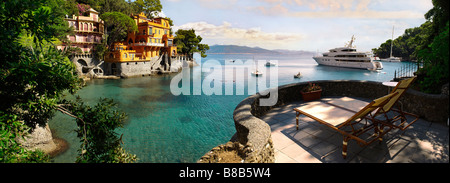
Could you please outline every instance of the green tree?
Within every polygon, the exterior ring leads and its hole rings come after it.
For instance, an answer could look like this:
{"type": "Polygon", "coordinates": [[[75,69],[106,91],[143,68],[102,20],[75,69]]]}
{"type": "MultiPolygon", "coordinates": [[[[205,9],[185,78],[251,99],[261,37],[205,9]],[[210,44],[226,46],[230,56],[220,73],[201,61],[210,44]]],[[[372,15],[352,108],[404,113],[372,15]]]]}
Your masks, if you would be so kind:
{"type": "Polygon", "coordinates": [[[448,35],[449,33],[449,1],[445,0],[433,0],[433,8],[428,11],[425,15],[426,19],[431,22],[430,32],[430,36],[422,42],[425,43],[417,48],[417,54],[420,61],[424,63],[424,67],[418,71],[419,78],[419,82],[423,91],[430,93],[440,93],[442,85],[449,82],[449,49],[448,45],[449,39],[448,35]]]}
{"type": "Polygon", "coordinates": [[[162,8],[162,6],[160,0],[135,0],[133,4],[135,14],[136,13],[144,12],[148,18],[153,18],[152,13],[153,12],[161,12],[162,8]]]}
{"type": "MultiPolygon", "coordinates": [[[[62,0],[24,0],[20,1],[0,1],[0,8],[0,64],[0,162],[48,162],[50,158],[39,151],[29,151],[20,146],[16,139],[24,136],[37,125],[44,126],[54,114],[55,110],[60,110],[62,105],[58,103],[66,90],[73,95],[81,86],[81,81],[76,74],[74,65],[67,57],[67,52],[56,49],[52,42],[55,38],[67,36],[68,31],[63,27],[68,27],[63,20],[63,11],[57,10],[62,0]]],[[[123,120],[122,116],[110,115],[117,113],[111,108],[112,102],[100,102],[93,110],[82,109],[76,116],[83,116],[81,119],[98,124],[90,127],[90,131],[81,130],[82,136],[88,140],[89,148],[87,147],[83,150],[92,150],[100,146],[107,148],[96,142],[101,141],[103,136],[108,136],[106,140],[114,142],[114,129],[119,126],[115,122],[123,120]],[[112,123],[114,128],[105,128],[108,122],[112,123]],[[94,113],[95,110],[103,110],[99,113],[94,113]],[[86,116],[92,117],[89,119],[84,118],[86,116]]],[[[104,151],[102,162],[132,162],[134,155],[128,155],[117,143],[108,151],[104,151]]],[[[68,102],[72,106],[83,105],[80,101],[68,102]]],[[[79,162],[95,162],[88,159],[83,159],[79,162]]],[[[85,125],[80,124],[79,129],[84,129],[85,125]]],[[[95,154],[98,152],[85,152],[95,154]]],[[[72,110],[77,111],[77,107],[72,110]]]]}
{"type": "Polygon", "coordinates": [[[118,12],[108,12],[101,15],[99,16],[105,21],[105,25],[106,27],[108,32],[107,43],[108,46],[111,50],[113,42],[123,41],[127,36],[128,32],[137,31],[138,31],[137,25],[136,24],[134,20],[128,16],[122,13],[118,12]]]}
{"type": "Polygon", "coordinates": [[[195,52],[201,52],[201,56],[204,58],[208,55],[205,54],[208,49],[209,51],[209,46],[206,44],[200,44],[201,40],[202,42],[202,37],[198,35],[195,34],[195,30],[194,29],[186,30],[180,29],[175,33],[176,35],[174,41],[177,46],[178,53],[188,56],[188,58],[192,58],[192,54],[195,52]]]}
{"type": "Polygon", "coordinates": [[[447,22],[449,22],[449,5],[450,1],[446,0],[432,0],[433,6],[433,8],[428,11],[425,15],[425,17],[428,21],[432,21],[433,22],[432,27],[432,36],[427,45],[430,44],[434,37],[438,35],[445,29],[447,22]]]}
{"type": "MultiPolygon", "coordinates": [[[[394,39],[393,46],[393,56],[401,57],[405,60],[417,60],[417,51],[424,47],[428,46],[428,40],[431,35],[431,28],[432,22],[428,21],[424,23],[419,27],[412,28],[406,29],[403,35],[398,37],[399,38],[394,39]]],[[[379,56],[381,58],[388,58],[390,55],[391,38],[385,42],[381,44],[379,48],[372,49],[375,55],[379,56]]]]}
{"type": "Polygon", "coordinates": [[[419,81],[421,85],[422,90],[428,93],[440,93],[442,85],[449,82],[449,21],[443,29],[439,35],[435,37],[430,45],[425,49],[419,50],[418,56],[424,63],[424,67],[419,71],[419,75],[424,76],[419,81]]]}
{"type": "Polygon", "coordinates": [[[14,139],[21,138],[34,128],[37,124],[43,126],[54,113],[53,107],[63,91],[74,92],[79,86],[79,80],[74,71],[74,66],[66,57],[62,56],[62,51],[56,50],[54,46],[48,46],[55,37],[65,37],[68,25],[64,23],[62,11],[55,10],[59,1],[29,0],[21,1],[4,1],[0,2],[0,55],[0,101],[1,139],[0,148],[1,162],[41,162],[49,160],[42,153],[24,150],[14,139]],[[30,47],[25,47],[19,42],[23,36],[29,36],[33,41],[30,47]]]}
{"type": "Polygon", "coordinates": [[[115,133],[116,128],[123,127],[124,120],[126,119],[126,114],[119,111],[115,108],[117,104],[110,99],[100,99],[98,103],[93,107],[86,105],[78,96],[76,101],[64,101],[63,104],[59,105],[59,110],[75,118],[78,128],[76,131],[80,139],[81,145],[80,149],[78,151],[77,163],[129,163],[134,162],[137,160],[136,156],[128,153],[121,147],[123,133],[120,138],[116,132],[115,133]]]}

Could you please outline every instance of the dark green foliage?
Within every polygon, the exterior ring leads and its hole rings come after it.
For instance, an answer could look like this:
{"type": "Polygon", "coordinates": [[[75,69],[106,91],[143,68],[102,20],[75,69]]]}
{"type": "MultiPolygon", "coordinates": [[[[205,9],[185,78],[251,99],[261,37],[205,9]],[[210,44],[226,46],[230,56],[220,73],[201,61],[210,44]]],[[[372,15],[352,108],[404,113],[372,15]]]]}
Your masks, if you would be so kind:
{"type": "Polygon", "coordinates": [[[54,107],[62,92],[68,90],[72,92],[79,88],[80,81],[75,74],[73,64],[66,57],[62,55],[62,51],[57,50],[51,44],[52,39],[65,37],[69,31],[67,24],[63,20],[63,13],[57,7],[60,0],[24,0],[20,1],[0,1],[0,115],[0,162],[46,162],[50,159],[40,151],[27,151],[16,142],[16,138],[21,138],[38,124],[43,126],[54,113],[54,107]],[[20,41],[24,36],[33,39],[32,43],[24,47],[24,43],[20,41]]]}
{"type": "Polygon", "coordinates": [[[423,80],[419,81],[421,85],[421,89],[425,92],[430,93],[440,93],[441,86],[449,82],[449,22],[443,29],[441,33],[433,39],[432,43],[426,48],[419,51],[418,56],[424,63],[424,67],[420,70],[419,69],[419,74],[424,75],[423,80]]]}
{"type": "Polygon", "coordinates": [[[108,12],[101,15],[100,14],[100,18],[104,20],[108,33],[107,44],[110,49],[112,45],[115,42],[119,41],[123,41],[127,37],[127,33],[129,32],[138,31],[137,25],[136,24],[134,20],[127,15],[124,14],[119,12],[108,12]]]}
{"type": "Polygon", "coordinates": [[[160,0],[135,0],[133,4],[134,9],[135,13],[137,13],[144,12],[148,18],[152,18],[152,12],[161,12],[162,8],[162,6],[160,0]]]}
{"type": "MultiPolygon", "coordinates": [[[[66,90],[73,95],[81,86],[81,81],[76,74],[74,64],[66,57],[77,51],[77,49],[70,49],[63,51],[56,49],[52,41],[64,39],[70,31],[64,19],[64,12],[60,7],[64,0],[26,0],[16,1],[0,1],[0,113],[0,162],[49,162],[49,157],[39,151],[29,151],[20,146],[16,139],[24,137],[36,124],[44,126],[54,114],[55,110],[61,110],[61,106],[58,102],[66,90]]],[[[120,140],[113,130],[120,127],[125,115],[112,109],[113,105],[112,101],[104,99],[93,108],[86,106],[79,100],[72,102],[67,102],[76,113],[77,119],[84,119],[88,123],[78,123],[80,135],[85,142],[80,150],[81,154],[78,162],[133,162],[137,157],[127,154],[121,147],[120,140]]]]}
{"type": "MultiPolygon", "coordinates": [[[[441,86],[449,82],[449,48],[448,44],[449,40],[448,34],[449,30],[449,0],[432,0],[434,7],[425,14],[427,21],[419,27],[410,29],[406,29],[404,34],[393,41],[393,55],[402,57],[407,60],[416,60],[421,63],[425,66],[417,71],[419,87],[423,92],[430,93],[441,93],[441,86]]],[[[389,56],[390,46],[391,40],[388,40],[379,47],[373,49],[374,53],[382,58],[389,56]]]]}
{"type": "Polygon", "coordinates": [[[66,110],[75,116],[78,128],[76,131],[80,139],[81,145],[80,149],[78,150],[79,154],[76,162],[81,163],[127,163],[136,161],[136,156],[128,153],[123,150],[121,146],[121,137],[115,132],[116,128],[123,127],[124,120],[126,119],[126,114],[119,111],[115,108],[117,104],[111,99],[100,99],[98,103],[94,107],[84,104],[78,96],[76,101],[64,101],[65,105],[61,105],[63,110],[66,110]]]}
{"type": "Polygon", "coordinates": [[[52,47],[45,51],[35,51],[35,53],[23,49],[21,55],[18,55],[17,62],[10,62],[8,70],[3,70],[0,76],[0,100],[2,104],[0,110],[10,113],[18,115],[20,120],[24,120],[26,125],[33,127],[37,124],[42,126],[46,124],[48,118],[53,117],[53,107],[56,103],[56,101],[61,95],[63,91],[68,90],[73,94],[80,86],[80,80],[76,75],[73,63],[58,50],[52,47]]]}
{"type": "MultiPolygon", "coordinates": [[[[424,23],[419,27],[412,28],[406,29],[403,35],[395,39],[393,45],[393,56],[402,58],[405,60],[417,60],[417,50],[418,50],[425,45],[431,34],[431,27],[432,23],[428,21],[424,23]]],[[[373,50],[374,54],[381,58],[386,58],[390,57],[391,41],[391,38],[384,43],[381,44],[379,48],[374,48],[373,50]]]]}
{"type": "Polygon", "coordinates": [[[434,7],[425,14],[425,18],[432,23],[430,30],[430,36],[422,47],[418,48],[418,59],[424,63],[424,68],[419,70],[419,82],[421,85],[421,90],[428,93],[441,93],[441,86],[449,82],[449,5],[450,1],[446,0],[432,0],[434,7]]]}
{"type": "Polygon", "coordinates": [[[49,156],[40,151],[28,151],[23,148],[16,142],[15,138],[22,138],[26,133],[29,129],[28,127],[18,120],[17,116],[12,114],[6,114],[0,111],[0,163],[36,163],[49,162],[50,159],[49,156]]]}
{"type": "Polygon", "coordinates": [[[209,46],[206,44],[200,44],[201,40],[202,42],[202,37],[195,34],[195,30],[194,29],[186,30],[180,29],[174,34],[176,34],[175,41],[174,39],[175,44],[177,44],[178,53],[186,55],[191,58],[193,53],[196,52],[201,52],[201,56],[204,58],[208,55],[205,54],[208,49],[209,51],[209,46]]]}

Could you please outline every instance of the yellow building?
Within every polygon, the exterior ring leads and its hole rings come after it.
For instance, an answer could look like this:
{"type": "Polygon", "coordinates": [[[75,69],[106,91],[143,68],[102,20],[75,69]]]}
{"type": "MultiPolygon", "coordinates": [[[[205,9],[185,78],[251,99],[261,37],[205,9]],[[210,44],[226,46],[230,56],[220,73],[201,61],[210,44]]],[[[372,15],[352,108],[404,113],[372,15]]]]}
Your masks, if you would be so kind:
{"type": "Polygon", "coordinates": [[[173,43],[174,36],[170,34],[170,27],[169,20],[165,18],[157,17],[159,18],[148,19],[143,12],[138,15],[133,15],[132,17],[135,21],[138,27],[138,32],[129,33],[125,41],[123,42],[114,43],[112,51],[108,52],[105,56],[105,61],[114,63],[121,62],[130,62],[149,61],[155,57],[159,57],[163,53],[167,53],[169,57],[175,57],[177,53],[177,47],[173,43]]]}

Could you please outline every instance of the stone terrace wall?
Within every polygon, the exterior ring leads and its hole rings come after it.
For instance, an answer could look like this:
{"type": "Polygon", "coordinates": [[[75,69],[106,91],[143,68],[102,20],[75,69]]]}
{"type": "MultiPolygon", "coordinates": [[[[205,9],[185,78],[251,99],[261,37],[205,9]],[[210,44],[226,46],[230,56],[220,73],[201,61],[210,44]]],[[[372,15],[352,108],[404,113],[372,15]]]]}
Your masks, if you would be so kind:
{"type": "MultiPolygon", "coordinates": [[[[258,157],[258,162],[274,162],[273,146],[271,138],[271,130],[268,124],[258,118],[264,115],[271,109],[294,101],[298,101],[302,100],[300,92],[309,82],[296,83],[280,86],[278,89],[278,101],[276,105],[272,106],[259,106],[259,98],[265,98],[269,96],[262,96],[258,93],[243,100],[236,108],[233,115],[237,132],[235,136],[237,141],[242,144],[251,144],[254,150],[247,155],[253,157],[258,157]]],[[[409,112],[419,115],[422,118],[431,122],[446,123],[449,115],[449,99],[448,95],[438,95],[426,94],[410,89],[399,99],[403,104],[403,110],[409,112]]],[[[367,81],[343,80],[336,80],[334,81],[325,80],[313,82],[321,86],[323,90],[322,96],[339,96],[358,97],[370,99],[375,99],[388,94],[389,88],[383,85],[379,82],[367,81]]]]}
{"type": "MultiPolygon", "coordinates": [[[[410,88],[406,92],[400,99],[400,101],[403,105],[403,109],[404,111],[416,114],[427,121],[441,123],[446,123],[449,116],[449,96],[442,94],[426,94],[410,88]]],[[[323,88],[322,96],[339,96],[358,97],[370,99],[375,99],[387,95],[389,91],[393,89],[393,87],[389,88],[383,85],[379,82],[369,81],[343,80],[336,80],[334,81],[327,80],[315,81],[314,82],[323,88]]],[[[300,92],[309,82],[300,82],[302,83],[297,83],[280,86],[278,94],[278,101],[276,105],[271,107],[263,107],[259,106],[259,100],[256,100],[252,108],[251,112],[254,116],[259,117],[265,114],[271,109],[294,101],[298,101],[302,99],[300,92]]],[[[257,98],[262,97],[266,97],[256,94],[257,98]]]]}

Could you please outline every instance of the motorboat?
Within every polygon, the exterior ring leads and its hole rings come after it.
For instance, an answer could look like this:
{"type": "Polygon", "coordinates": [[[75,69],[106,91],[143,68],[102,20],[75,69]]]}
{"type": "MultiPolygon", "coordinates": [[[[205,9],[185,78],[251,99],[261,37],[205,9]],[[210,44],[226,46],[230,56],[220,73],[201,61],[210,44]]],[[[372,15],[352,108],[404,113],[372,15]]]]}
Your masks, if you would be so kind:
{"type": "Polygon", "coordinates": [[[299,71],[295,76],[294,74],[294,78],[298,78],[302,77],[301,73],[299,71]]]}
{"type": "Polygon", "coordinates": [[[269,61],[267,61],[265,65],[265,66],[269,67],[272,66],[276,66],[276,64],[269,61]]]}
{"type": "Polygon", "coordinates": [[[384,68],[381,62],[373,61],[373,58],[365,52],[358,52],[353,45],[355,38],[353,35],[352,38],[347,45],[343,47],[335,48],[328,51],[330,52],[323,53],[323,56],[316,56],[312,58],[320,65],[332,66],[336,67],[355,68],[359,69],[376,70],[380,70],[384,68]]]}
{"type": "Polygon", "coordinates": [[[255,72],[254,70],[251,74],[254,76],[259,77],[257,76],[262,76],[263,73],[258,71],[257,69],[255,72]]]}

